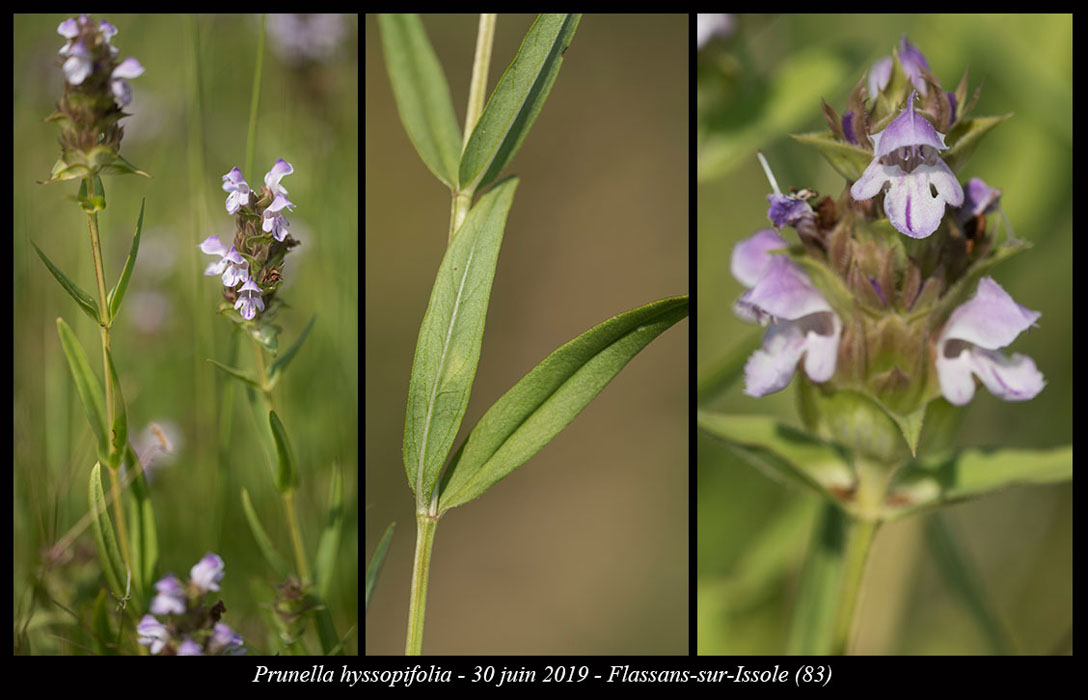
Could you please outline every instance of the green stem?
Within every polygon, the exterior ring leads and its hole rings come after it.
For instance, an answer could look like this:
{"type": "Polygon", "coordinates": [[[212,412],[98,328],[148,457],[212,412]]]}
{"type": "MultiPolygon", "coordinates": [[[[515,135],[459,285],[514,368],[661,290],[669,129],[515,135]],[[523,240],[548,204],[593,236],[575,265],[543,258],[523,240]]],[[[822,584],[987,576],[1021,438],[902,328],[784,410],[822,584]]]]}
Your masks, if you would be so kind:
{"type": "MultiPolygon", "coordinates": [[[[110,329],[112,323],[106,289],[106,279],[102,257],[97,213],[90,213],[88,217],[89,232],[97,286],[104,376],[107,422],[107,429],[112,431],[114,422],[115,408],[115,400],[109,358],[111,352],[110,329]]],[[[126,524],[118,474],[111,467],[111,491],[120,542],[120,547],[125,564],[131,567],[126,524]]],[[[92,178],[85,178],[86,192],[94,192],[94,182],[92,178]]]]}
{"type": "Polygon", "coordinates": [[[421,655],[429,571],[434,538],[438,520],[427,513],[417,513],[417,537],[410,597],[409,615],[405,654],[411,656],[421,655]]]}
{"type": "MultiPolygon", "coordinates": [[[[485,103],[488,73],[495,31],[496,14],[481,14],[478,27],[478,35],[473,66],[463,139],[463,148],[467,145],[473,130],[482,113],[485,103]]],[[[470,208],[474,191],[458,191],[453,192],[448,242],[452,242],[454,236],[466,217],[470,208]]]]}
{"type": "Polygon", "coordinates": [[[303,547],[300,529],[296,513],[294,497],[295,489],[291,488],[282,494],[293,548],[301,582],[306,585],[312,582],[310,571],[303,547]]]}
{"type": "Polygon", "coordinates": [[[838,611],[833,648],[835,654],[846,654],[849,650],[854,624],[854,615],[860,595],[865,567],[874,537],[879,526],[879,521],[851,519],[847,527],[846,545],[843,557],[843,566],[838,611]]]}
{"type": "Polygon", "coordinates": [[[483,110],[487,84],[488,74],[496,23],[496,14],[480,14],[477,40],[468,103],[466,113],[466,122],[463,139],[463,148],[467,145],[472,132],[483,110]]]}

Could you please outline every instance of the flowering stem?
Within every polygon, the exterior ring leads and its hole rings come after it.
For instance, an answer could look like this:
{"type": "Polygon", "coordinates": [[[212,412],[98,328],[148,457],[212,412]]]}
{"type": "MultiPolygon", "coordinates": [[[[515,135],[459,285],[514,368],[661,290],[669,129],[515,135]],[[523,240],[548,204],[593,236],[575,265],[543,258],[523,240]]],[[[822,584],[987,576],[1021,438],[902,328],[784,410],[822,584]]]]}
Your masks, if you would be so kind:
{"type": "Polygon", "coordinates": [[[855,612],[861,589],[861,585],[866,564],[873,540],[880,523],[874,520],[852,519],[847,528],[847,538],[844,556],[839,609],[834,638],[833,654],[845,654],[849,652],[855,612]]]}
{"type": "Polygon", "coordinates": [[[485,13],[480,15],[476,48],[468,102],[466,113],[466,124],[463,139],[463,148],[467,145],[473,129],[481,114],[484,106],[489,66],[496,24],[496,15],[485,13]]]}
{"type": "Polygon", "coordinates": [[[429,570],[434,538],[438,520],[428,513],[417,513],[417,537],[410,596],[409,617],[405,651],[405,655],[416,656],[421,655],[429,570]]]}
{"type": "MultiPolygon", "coordinates": [[[[467,144],[484,108],[488,73],[495,31],[496,14],[481,14],[478,27],[478,35],[473,66],[463,139],[463,149],[467,144]]],[[[474,191],[463,191],[459,190],[453,193],[448,242],[452,242],[453,237],[465,219],[470,208],[474,191]]]]}
{"type": "MultiPolygon", "coordinates": [[[[108,353],[111,353],[110,328],[112,323],[106,290],[106,281],[101,250],[97,213],[89,213],[88,218],[89,231],[97,286],[100,321],[100,335],[102,343],[106,408],[107,430],[112,431],[114,422],[115,400],[108,353]]],[[[109,468],[111,479],[111,493],[120,541],[120,547],[126,566],[131,566],[125,517],[121,499],[121,488],[117,471],[109,468]]],[[[86,192],[94,192],[94,181],[90,178],[85,178],[86,192]]]]}

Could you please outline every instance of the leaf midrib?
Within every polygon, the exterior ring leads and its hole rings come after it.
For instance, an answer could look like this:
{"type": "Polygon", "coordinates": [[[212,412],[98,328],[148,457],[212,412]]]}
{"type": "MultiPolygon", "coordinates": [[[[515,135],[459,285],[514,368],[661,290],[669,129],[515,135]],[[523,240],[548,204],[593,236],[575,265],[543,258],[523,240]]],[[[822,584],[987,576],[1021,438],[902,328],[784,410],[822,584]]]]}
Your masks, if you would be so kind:
{"type": "Polygon", "coordinates": [[[442,354],[433,383],[431,395],[428,402],[427,411],[423,434],[420,445],[420,450],[417,471],[417,483],[416,494],[418,503],[423,502],[423,479],[427,450],[427,445],[438,388],[444,369],[452,334],[460,307],[462,295],[478,240],[474,240],[464,267],[464,272],[460,281],[443,348],[442,354]]]}

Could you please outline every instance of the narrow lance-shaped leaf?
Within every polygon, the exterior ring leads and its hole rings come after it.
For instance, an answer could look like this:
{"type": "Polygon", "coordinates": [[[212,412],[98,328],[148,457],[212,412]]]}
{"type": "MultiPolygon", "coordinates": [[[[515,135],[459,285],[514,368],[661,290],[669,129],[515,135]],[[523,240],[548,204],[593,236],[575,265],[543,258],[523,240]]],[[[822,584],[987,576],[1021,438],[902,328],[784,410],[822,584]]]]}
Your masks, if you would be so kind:
{"type": "Polygon", "coordinates": [[[109,317],[112,319],[116,317],[125,294],[136,260],[140,242],[143,221],[145,200],[142,200],[141,207],[131,247],[118,281],[108,296],[109,317]]]}
{"type": "Polygon", "coordinates": [[[130,505],[130,521],[135,524],[130,530],[130,553],[133,558],[134,578],[137,582],[140,595],[146,597],[154,583],[158,557],[157,533],[154,512],[144,470],[134,449],[129,443],[126,447],[125,460],[128,468],[134,471],[127,493],[130,505]]]}
{"type": "Polygon", "coordinates": [[[663,299],[616,316],[582,334],[553,352],[495,402],[475,427],[453,461],[443,481],[439,503],[440,513],[476,498],[533,456],[569,424],[630,360],[655,338],[688,314],[687,296],[663,299]]]}
{"type": "Polygon", "coordinates": [[[466,409],[479,358],[489,298],[506,219],[518,181],[512,178],[499,184],[481,197],[469,213],[458,234],[448,248],[441,264],[421,326],[414,358],[407,405],[403,450],[404,461],[409,482],[419,504],[428,503],[445,459],[449,452],[466,409]]]}
{"type": "Polygon", "coordinates": [[[241,370],[231,367],[209,358],[206,361],[212,364],[217,368],[226,374],[255,388],[260,389],[258,382],[247,373],[241,370]]]}
{"type": "Polygon", "coordinates": [[[108,595],[105,590],[100,590],[93,606],[92,617],[93,648],[97,655],[117,655],[117,642],[110,623],[108,595]]]}
{"type": "Polygon", "coordinates": [[[337,466],[333,471],[325,526],[319,539],[315,562],[315,581],[318,591],[322,598],[326,598],[335,567],[340,540],[343,516],[342,478],[340,470],[337,466]]]}
{"type": "Polygon", "coordinates": [[[724,442],[747,463],[774,479],[809,487],[833,501],[838,500],[853,487],[855,479],[853,471],[844,458],[834,447],[766,416],[729,415],[699,410],[697,421],[700,429],[724,442]]]}
{"type": "Polygon", "coordinates": [[[542,14],[533,23],[522,42],[517,55],[501,77],[476,124],[461,156],[459,175],[462,192],[474,192],[495,179],[512,159],[539,114],[557,76],[563,60],[563,55],[571,42],[581,18],[579,14],[542,14]]]}
{"type": "Polygon", "coordinates": [[[113,527],[107,511],[101,480],[101,467],[97,462],[91,470],[89,482],[89,503],[92,516],[92,525],[100,561],[109,586],[116,596],[124,596],[126,592],[123,582],[129,580],[121,557],[113,527]]]}
{"type": "Polygon", "coordinates": [[[288,440],[287,435],[282,423],[274,411],[269,411],[269,421],[276,447],[279,467],[277,472],[276,481],[277,487],[282,493],[297,486],[298,482],[298,475],[296,461],[288,440]]]}
{"type": "Polygon", "coordinates": [[[386,63],[400,118],[410,139],[424,162],[434,175],[452,190],[457,188],[457,170],[461,147],[461,133],[454,110],[448,85],[441,66],[428,39],[421,20],[414,14],[387,14],[378,17],[386,63]]]}
{"type": "Polygon", "coordinates": [[[281,375],[303,344],[312,328],[318,316],[314,315],[296,341],[268,367],[268,381],[270,388],[275,386],[281,375]]]}
{"type": "Polygon", "coordinates": [[[369,563],[366,575],[365,588],[365,602],[364,611],[368,608],[370,599],[378,578],[394,532],[395,523],[390,523],[379,543],[369,563]]]}
{"type": "Polygon", "coordinates": [[[112,358],[112,353],[107,350],[106,355],[107,365],[110,372],[109,380],[113,388],[113,406],[114,418],[110,433],[109,454],[109,467],[114,470],[120,467],[121,460],[127,446],[127,412],[123,396],[121,392],[121,387],[112,358]]]}
{"type": "Polygon", "coordinates": [[[1010,448],[988,451],[969,449],[955,454],[912,461],[898,474],[888,498],[884,517],[888,519],[897,518],[922,508],[942,505],[988,494],[1013,485],[1030,484],[1042,485],[1063,483],[1072,479],[1072,446],[1035,450],[1010,448]]]}
{"type": "Polygon", "coordinates": [[[83,349],[71,329],[63,319],[58,317],[57,322],[58,332],[69,367],[89,423],[97,439],[97,451],[101,462],[108,462],[107,420],[104,395],[101,385],[91,369],[83,349]]]}
{"type": "Polygon", "coordinates": [[[88,315],[96,323],[100,323],[98,306],[94,299],[66,276],[60,269],[55,266],[36,244],[32,243],[38,255],[49,270],[65,290],[76,302],[82,311],[88,315]]]}
{"type": "Polygon", "coordinates": [[[286,578],[290,570],[284,558],[278,553],[260,522],[247,491],[242,487],[241,495],[244,514],[258,548],[267,563],[280,578],[286,578]]]}

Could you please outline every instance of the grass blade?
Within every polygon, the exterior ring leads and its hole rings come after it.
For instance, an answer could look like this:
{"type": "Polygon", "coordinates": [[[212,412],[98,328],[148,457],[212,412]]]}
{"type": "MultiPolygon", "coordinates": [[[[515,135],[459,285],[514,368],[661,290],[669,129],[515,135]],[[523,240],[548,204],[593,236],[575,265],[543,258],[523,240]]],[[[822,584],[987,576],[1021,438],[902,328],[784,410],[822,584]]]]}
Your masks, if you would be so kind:
{"type": "Polygon", "coordinates": [[[476,498],[529,459],[568,425],[629,361],[654,339],[688,314],[688,298],[684,296],[660,300],[617,316],[589,330],[556,350],[520,380],[485,413],[457,454],[443,481],[439,503],[439,513],[476,498]]]}
{"type": "Polygon", "coordinates": [[[77,303],[82,311],[88,315],[97,324],[101,324],[98,306],[94,299],[66,276],[60,269],[55,266],[36,244],[32,243],[37,253],[48,269],[65,290],[77,303]]]}
{"type": "Polygon", "coordinates": [[[420,156],[431,172],[452,190],[457,189],[457,175],[461,146],[461,132],[454,110],[447,81],[419,17],[413,14],[385,14],[378,17],[386,63],[400,118],[410,139],[420,156]]]}
{"type": "Polygon", "coordinates": [[[563,55],[571,42],[581,18],[580,14],[541,14],[529,29],[514,59],[500,79],[470,137],[461,156],[459,172],[461,192],[474,192],[495,179],[512,159],[539,114],[557,76],[563,60],[563,55]]]}
{"type": "Polygon", "coordinates": [[[247,491],[243,487],[241,493],[243,509],[246,519],[258,548],[265,560],[280,579],[285,579],[290,572],[288,565],[275,548],[260,522],[247,491]]]}
{"type": "Polygon", "coordinates": [[[484,195],[470,211],[458,234],[448,248],[439,270],[421,326],[414,357],[406,415],[403,454],[408,480],[419,504],[429,503],[442,466],[455,438],[466,409],[478,362],[490,293],[506,220],[518,181],[512,178],[503,182],[484,195]]]}
{"type": "Polygon", "coordinates": [[[109,317],[112,319],[116,317],[128,285],[136,260],[141,237],[144,213],[145,200],[142,200],[140,213],[129,254],[117,283],[109,293],[107,302],[110,312],[109,317]]]}
{"type": "Polygon", "coordinates": [[[395,521],[388,526],[375,551],[369,563],[366,575],[365,590],[365,600],[364,611],[368,608],[370,599],[385,559],[395,528],[395,521]]]}
{"type": "Polygon", "coordinates": [[[333,471],[333,475],[330,490],[328,513],[325,527],[319,539],[315,564],[315,582],[319,593],[322,598],[327,598],[329,587],[335,567],[340,540],[343,521],[343,511],[342,478],[340,469],[336,467],[333,471]]]}

